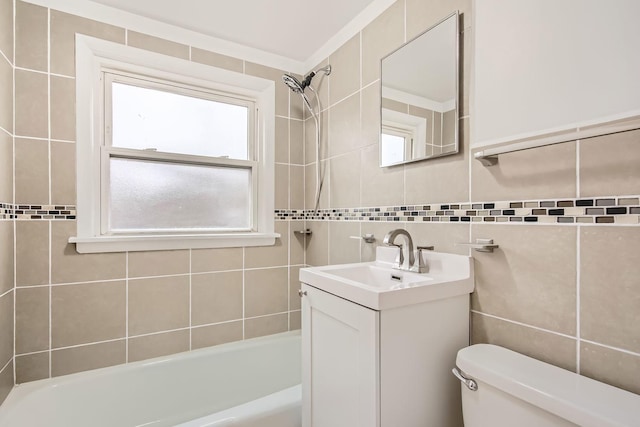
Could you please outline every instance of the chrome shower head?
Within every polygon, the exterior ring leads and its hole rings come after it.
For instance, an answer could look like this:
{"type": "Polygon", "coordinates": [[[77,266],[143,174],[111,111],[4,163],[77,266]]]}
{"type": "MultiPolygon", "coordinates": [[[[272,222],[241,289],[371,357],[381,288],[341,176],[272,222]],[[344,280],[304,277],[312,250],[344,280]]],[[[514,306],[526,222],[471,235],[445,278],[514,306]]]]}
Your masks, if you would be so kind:
{"type": "Polygon", "coordinates": [[[304,94],[303,93],[306,87],[310,86],[311,82],[313,78],[318,72],[322,72],[326,75],[331,75],[331,65],[327,65],[327,66],[311,72],[304,78],[302,82],[295,77],[290,74],[283,74],[282,78],[285,84],[296,93],[304,94]]]}
{"type": "Polygon", "coordinates": [[[293,92],[302,94],[304,90],[304,86],[303,85],[298,79],[293,76],[289,74],[284,74],[282,77],[283,81],[293,92]]]}

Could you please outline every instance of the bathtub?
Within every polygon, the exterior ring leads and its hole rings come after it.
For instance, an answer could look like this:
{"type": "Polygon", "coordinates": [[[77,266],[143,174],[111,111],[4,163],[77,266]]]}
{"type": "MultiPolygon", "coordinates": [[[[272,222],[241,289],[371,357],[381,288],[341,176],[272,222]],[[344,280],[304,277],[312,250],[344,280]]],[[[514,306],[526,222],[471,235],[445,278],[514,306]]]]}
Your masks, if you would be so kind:
{"type": "Polygon", "coordinates": [[[222,345],[180,354],[27,383],[15,387],[0,408],[0,427],[161,427],[170,426],[193,427],[301,427],[301,399],[300,380],[301,370],[300,335],[297,331],[222,345]]]}

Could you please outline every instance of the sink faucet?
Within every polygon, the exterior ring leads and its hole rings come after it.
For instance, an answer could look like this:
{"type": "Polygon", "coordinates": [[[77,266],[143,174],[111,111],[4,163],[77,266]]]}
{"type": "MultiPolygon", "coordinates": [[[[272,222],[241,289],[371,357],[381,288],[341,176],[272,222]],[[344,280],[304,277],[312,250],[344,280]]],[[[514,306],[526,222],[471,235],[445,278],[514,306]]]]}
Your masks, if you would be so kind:
{"type": "Polygon", "coordinates": [[[413,243],[411,236],[405,229],[394,229],[385,236],[383,241],[384,245],[397,247],[400,249],[396,268],[408,271],[414,267],[415,261],[413,243]],[[399,244],[395,243],[395,239],[400,236],[404,237],[405,244],[399,244]]]}

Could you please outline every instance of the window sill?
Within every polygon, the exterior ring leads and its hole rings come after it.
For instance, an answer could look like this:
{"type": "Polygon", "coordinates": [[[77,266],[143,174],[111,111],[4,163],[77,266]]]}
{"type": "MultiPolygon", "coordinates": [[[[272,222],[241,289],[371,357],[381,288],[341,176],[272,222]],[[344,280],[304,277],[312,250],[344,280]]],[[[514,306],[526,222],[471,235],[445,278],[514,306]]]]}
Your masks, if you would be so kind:
{"type": "Polygon", "coordinates": [[[231,234],[207,235],[167,235],[145,236],[119,236],[81,237],[71,237],[68,243],[75,243],[77,253],[85,253],[127,252],[140,251],[169,250],[186,249],[219,248],[257,246],[269,246],[274,245],[275,239],[281,236],[277,233],[235,233],[231,234]]]}

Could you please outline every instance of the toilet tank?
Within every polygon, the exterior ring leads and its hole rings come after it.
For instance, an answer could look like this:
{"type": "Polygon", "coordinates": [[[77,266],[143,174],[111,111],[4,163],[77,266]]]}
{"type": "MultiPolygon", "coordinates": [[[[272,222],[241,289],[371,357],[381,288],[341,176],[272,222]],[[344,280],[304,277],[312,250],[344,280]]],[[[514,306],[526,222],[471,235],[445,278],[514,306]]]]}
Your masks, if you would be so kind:
{"type": "Polygon", "coordinates": [[[498,346],[486,344],[477,344],[458,351],[456,362],[458,370],[465,378],[472,379],[477,385],[477,390],[473,391],[462,382],[462,399],[464,423],[465,427],[558,427],[573,426],[596,427],[623,427],[640,426],[640,396],[585,377],[498,346]]]}

